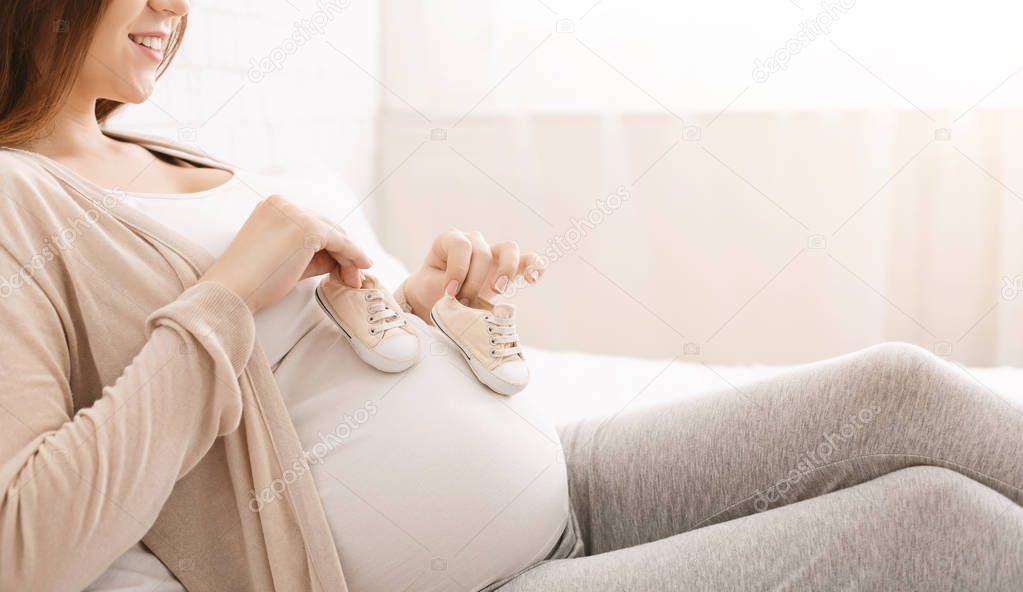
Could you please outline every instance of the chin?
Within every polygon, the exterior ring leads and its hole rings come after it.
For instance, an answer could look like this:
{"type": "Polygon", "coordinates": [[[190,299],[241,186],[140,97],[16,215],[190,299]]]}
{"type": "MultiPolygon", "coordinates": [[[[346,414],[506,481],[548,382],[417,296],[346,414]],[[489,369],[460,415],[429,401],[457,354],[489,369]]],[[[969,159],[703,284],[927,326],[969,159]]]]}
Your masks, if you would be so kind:
{"type": "Polygon", "coordinates": [[[145,83],[138,84],[135,88],[127,89],[122,89],[122,92],[118,93],[116,100],[128,104],[140,104],[148,100],[155,90],[155,82],[150,81],[145,83]]]}
{"type": "Polygon", "coordinates": [[[151,93],[143,95],[133,96],[122,100],[123,103],[130,104],[142,104],[147,101],[151,94],[151,93]]]}

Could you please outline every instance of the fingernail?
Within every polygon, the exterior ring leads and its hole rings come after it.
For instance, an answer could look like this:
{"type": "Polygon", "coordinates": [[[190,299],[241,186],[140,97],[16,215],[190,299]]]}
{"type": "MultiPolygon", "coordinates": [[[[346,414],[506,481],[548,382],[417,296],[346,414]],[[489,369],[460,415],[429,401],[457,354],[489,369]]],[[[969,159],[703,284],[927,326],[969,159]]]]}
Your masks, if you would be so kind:
{"type": "Polygon", "coordinates": [[[510,279],[506,276],[500,276],[496,281],[494,287],[497,292],[503,293],[507,287],[510,279]]]}
{"type": "Polygon", "coordinates": [[[529,273],[530,278],[532,279],[532,283],[536,283],[539,279],[539,275],[538,271],[532,269],[529,273]]]}
{"type": "Polygon", "coordinates": [[[462,298],[458,300],[461,302],[462,305],[469,306],[469,299],[467,298],[462,298]]]}
{"type": "Polygon", "coordinates": [[[450,296],[454,297],[457,293],[459,288],[459,284],[460,284],[458,280],[452,280],[448,282],[445,288],[445,293],[450,296]]]}

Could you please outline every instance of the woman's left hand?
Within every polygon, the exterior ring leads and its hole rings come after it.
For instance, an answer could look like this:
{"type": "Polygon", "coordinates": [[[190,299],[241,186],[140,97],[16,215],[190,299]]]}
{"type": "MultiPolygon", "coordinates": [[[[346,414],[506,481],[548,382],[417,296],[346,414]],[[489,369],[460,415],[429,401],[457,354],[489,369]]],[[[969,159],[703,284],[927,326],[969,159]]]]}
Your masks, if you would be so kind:
{"type": "Polygon", "coordinates": [[[504,293],[522,277],[529,285],[535,285],[544,274],[537,253],[520,254],[518,244],[512,241],[505,241],[489,244],[480,232],[465,232],[452,228],[436,237],[421,268],[405,281],[405,297],[413,312],[428,323],[432,323],[429,314],[432,307],[445,293],[454,295],[465,303],[477,297],[488,298],[504,293]]]}

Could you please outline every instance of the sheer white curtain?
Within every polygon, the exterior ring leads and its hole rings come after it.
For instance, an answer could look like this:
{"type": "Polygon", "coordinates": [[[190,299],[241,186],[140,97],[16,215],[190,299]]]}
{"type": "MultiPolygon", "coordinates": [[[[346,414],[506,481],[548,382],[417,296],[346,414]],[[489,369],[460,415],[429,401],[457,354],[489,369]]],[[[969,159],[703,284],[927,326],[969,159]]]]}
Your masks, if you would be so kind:
{"type": "Polygon", "coordinates": [[[975,365],[1023,363],[1023,244],[1023,179],[1019,171],[1023,40],[1015,32],[1022,9],[1010,2],[745,1],[732,3],[517,0],[415,2],[383,0],[382,99],[374,202],[386,244],[411,265],[434,233],[452,223],[497,237],[519,239],[524,248],[546,251],[552,260],[543,291],[517,293],[524,332],[533,344],[624,354],[684,356],[715,362],[796,362],[834,354],[882,340],[910,340],[956,360],[975,365]]]}

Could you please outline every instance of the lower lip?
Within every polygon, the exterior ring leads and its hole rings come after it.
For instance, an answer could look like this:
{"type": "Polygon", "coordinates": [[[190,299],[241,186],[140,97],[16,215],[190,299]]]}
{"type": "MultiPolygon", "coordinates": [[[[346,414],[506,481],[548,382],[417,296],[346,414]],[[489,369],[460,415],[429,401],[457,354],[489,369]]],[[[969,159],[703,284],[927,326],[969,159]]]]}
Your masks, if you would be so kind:
{"type": "Polygon", "coordinates": [[[129,42],[144,53],[151,59],[155,62],[159,63],[163,61],[163,56],[162,52],[158,52],[148,47],[138,44],[133,41],[129,40],[129,42]]]}

